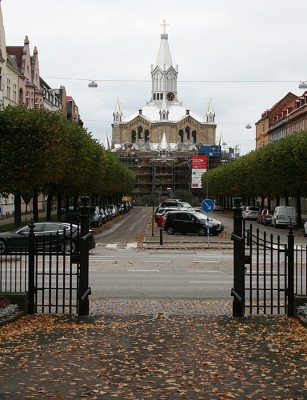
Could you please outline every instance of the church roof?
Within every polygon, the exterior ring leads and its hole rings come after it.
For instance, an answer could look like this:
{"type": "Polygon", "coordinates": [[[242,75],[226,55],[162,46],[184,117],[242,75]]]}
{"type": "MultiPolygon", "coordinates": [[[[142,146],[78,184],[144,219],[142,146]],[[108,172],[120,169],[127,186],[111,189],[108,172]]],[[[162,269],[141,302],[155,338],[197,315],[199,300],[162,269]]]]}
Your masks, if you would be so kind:
{"type": "MultiPolygon", "coordinates": [[[[161,120],[160,116],[160,112],[162,108],[162,103],[160,108],[159,104],[150,103],[140,110],[142,111],[141,115],[146,119],[151,122],[171,122],[176,123],[182,120],[188,116],[187,110],[184,106],[180,105],[170,105],[166,108],[169,112],[167,120],[161,120]]],[[[125,118],[121,122],[126,123],[131,121],[140,115],[139,111],[138,111],[125,118]]],[[[202,118],[196,114],[190,111],[189,115],[197,121],[201,123],[205,122],[204,118],[202,118]]]]}

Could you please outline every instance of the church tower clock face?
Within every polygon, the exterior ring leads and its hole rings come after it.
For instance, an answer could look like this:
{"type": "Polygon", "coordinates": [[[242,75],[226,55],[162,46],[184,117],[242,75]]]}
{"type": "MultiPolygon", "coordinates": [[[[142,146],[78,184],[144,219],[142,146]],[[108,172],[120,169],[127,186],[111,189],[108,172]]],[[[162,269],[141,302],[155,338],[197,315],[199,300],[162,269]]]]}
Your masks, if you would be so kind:
{"type": "Polygon", "coordinates": [[[173,101],[175,97],[174,94],[175,93],[170,92],[168,93],[167,94],[167,100],[169,101],[173,101]]]}

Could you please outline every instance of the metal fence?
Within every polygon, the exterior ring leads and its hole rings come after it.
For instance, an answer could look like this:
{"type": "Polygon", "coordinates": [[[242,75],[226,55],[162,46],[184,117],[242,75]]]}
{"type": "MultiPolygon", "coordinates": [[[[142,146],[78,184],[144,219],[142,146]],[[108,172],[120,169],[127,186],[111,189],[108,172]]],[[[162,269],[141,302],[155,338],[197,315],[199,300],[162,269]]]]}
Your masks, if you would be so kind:
{"type": "Polygon", "coordinates": [[[252,223],[246,230],[239,197],[234,199],[234,229],[232,236],[234,243],[234,286],[231,292],[234,298],[233,303],[233,316],[241,317],[247,314],[284,314],[290,316],[294,315],[295,295],[307,296],[307,246],[295,245],[295,238],[293,230],[290,225],[286,242],[282,243],[279,236],[275,237],[266,233],[260,233],[259,229],[253,230],[252,223]]]}
{"type": "Polygon", "coordinates": [[[0,292],[9,293],[20,293],[28,291],[28,253],[27,253],[21,249],[13,254],[0,254],[0,292]]]}
{"type": "Polygon", "coordinates": [[[21,245],[2,248],[0,252],[0,293],[28,293],[28,310],[29,314],[38,313],[61,313],[85,316],[89,315],[89,305],[88,296],[92,293],[88,285],[89,249],[90,241],[94,239],[89,230],[89,217],[88,196],[84,195],[81,199],[81,225],[70,229],[68,233],[58,232],[54,235],[34,233],[34,223],[29,224],[29,233],[21,245]]]}

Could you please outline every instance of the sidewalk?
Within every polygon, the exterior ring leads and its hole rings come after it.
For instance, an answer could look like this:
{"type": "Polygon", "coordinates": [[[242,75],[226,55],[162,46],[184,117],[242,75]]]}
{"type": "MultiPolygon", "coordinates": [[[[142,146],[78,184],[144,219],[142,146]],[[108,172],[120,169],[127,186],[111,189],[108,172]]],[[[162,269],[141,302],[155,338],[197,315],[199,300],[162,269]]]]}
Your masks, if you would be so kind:
{"type": "Polygon", "coordinates": [[[30,399],[62,399],[69,400],[94,399],[172,400],[187,399],[191,400],[218,399],[307,399],[307,331],[297,320],[285,318],[255,317],[242,322],[227,316],[200,316],[159,314],[154,317],[146,315],[136,315],[128,317],[98,316],[78,325],[65,318],[49,316],[27,316],[0,329],[0,398],[13,400],[30,399]]]}

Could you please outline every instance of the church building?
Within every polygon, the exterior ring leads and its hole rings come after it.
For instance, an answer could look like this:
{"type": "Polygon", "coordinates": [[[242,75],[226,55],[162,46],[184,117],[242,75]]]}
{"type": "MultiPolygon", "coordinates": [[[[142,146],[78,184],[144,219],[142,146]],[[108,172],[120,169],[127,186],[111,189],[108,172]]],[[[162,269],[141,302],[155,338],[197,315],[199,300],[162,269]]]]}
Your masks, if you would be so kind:
{"type": "Polygon", "coordinates": [[[174,67],[168,41],[168,35],[166,31],[166,24],[164,20],[159,51],[155,66],[151,66],[151,76],[152,82],[150,99],[145,106],[128,117],[124,117],[120,101],[117,100],[113,116],[111,149],[123,163],[133,169],[137,178],[136,187],[133,195],[138,200],[147,195],[157,193],[162,197],[170,196],[178,190],[184,190],[191,191],[191,177],[192,171],[191,166],[192,156],[197,155],[200,146],[216,145],[216,132],[215,115],[210,98],[205,108],[205,116],[199,116],[185,107],[178,97],[177,83],[178,75],[178,66],[174,67]]]}

